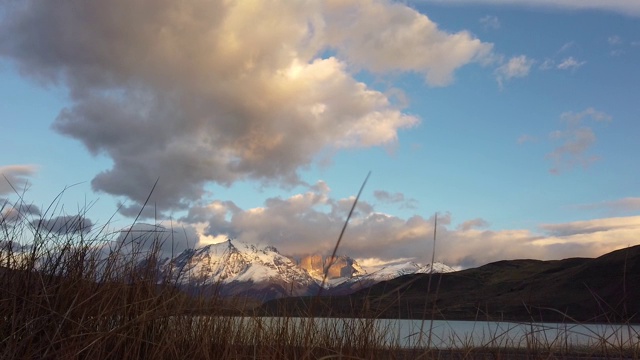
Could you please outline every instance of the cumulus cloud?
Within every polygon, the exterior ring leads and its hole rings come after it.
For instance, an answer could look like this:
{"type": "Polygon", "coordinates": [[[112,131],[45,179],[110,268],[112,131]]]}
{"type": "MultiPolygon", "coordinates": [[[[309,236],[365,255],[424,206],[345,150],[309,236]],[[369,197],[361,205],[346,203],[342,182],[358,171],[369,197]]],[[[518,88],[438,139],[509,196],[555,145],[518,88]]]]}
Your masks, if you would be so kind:
{"type": "Polygon", "coordinates": [[[375,190],[374,193],[374,197],[379,201],[383,203],[394,204],[399,204],[402,208],[413,209],[417,208],[417,200],[412,198],[406,198],[404,194],[399,192],[393,193],[388,192],[383,190],[375,190]]]}
{"type": "Polygon", "coordinates": [[[530,7],[535,6],[549,8],[555,8],[577,10],[601,10],[614,12],[630,16],[640,16],[640,3],[633,0],[422,0],[428,2],[454,4],[473,4],[475,5],[483,3],[493,5],[513,5],[530,7]]]}
{"type": "Polygon", "coordinates": [[[480,229],[489,227],[489,223],[485,220],[480,218],[476,218],[476,219],[469,220],[464,222],[457,227],[458,230],[467,231],[473,229],[480,229]]]}
{"type": "Polygon", "coordinates": [[[35,165],[9,165],[7,166],[0,166],[0,195],[14,192],[14,190],[20,192],[26,188],[29,178],[33,176],[36,172],[37,168],[35,165]]]}
{"type": "Polygon", "coordinates": [[[62,235],[81,234],[79,233],[86,234],[90,232],[93,226],[92,220],[80,215],[64,215],[62,216],[57,216],[50,218],[33,220],[31,223],[34,228],[38,229],[39,232],[49,232],[62,235]]]}
{"type": "Polygon", "coordinates": [[[157,251],[161,258],[173,257],[187,249],[196,247],[198,240],[198,234],[195,228],[187,224],[154,224],[138,223],[120,231],[115,241],[105,248],[105,251],[111,250],[121,254],[134,254],[144,256],[151,251],[157,251]]]}
{"type": "MultiPolygon", "coordinates": [[[[194,227],[204,223],[202,235],[212,239],[236,238],[250,242],[271,244],[275,246],[283,253],[291,255],[304,255],[312,253],[331,253],[355,197],[337,199],[331,198],[329,194],[310,191],[287,198],[268,198],[262,207],[247,209],[241,209],[232,202],[216,201],[205,207],[193,207],[182,221],[192,222],[194,227]]],[[[364,258],[379,258],[387,260],[405,257],[414,257],[417,249],[423,250],[425,240],[433,231],[433,219],[426,219],[420,216],[404,219],[375,211],[374,206],[366,201],[360,201],[348,226],[340,252],[364,258]]],[[[450,219],[446,216],[440,218],[440,224],[450,224],[450,219]]]]}
{"type": "Polygon", "coordinates": [[[37,206],[30,204],[22,204],[22,203],[11,206],[9,205],[8,201],[0,199],[0,218],[0,223],[6,224],[7,223],[12,223],[18,221],[22,217],[28,218],[32,216],[41,216],[41,211],[37,206]]]}
{"type": "MultiPolygon", "coordinates": [[[[542,224],[539,231],[521,229],[491,230],[487,221],[479,218],[463,221],[457,226],[452,226],[452,214],[439,214],[436,244],[436,259],[456,267],[478,266],[492,261],[520,258],[553,259],[576,256],[597,256],[612,250],[637,243],[640,235],[640,217],[601,219],[563,224],[542,224]]],[[[189,215],[182,220],[198,232],[199,246],[222,241],[230,237],[250,242],[275,245],[281,253],[293,256],[299,256],[316,253],[330,255],[344,222],[354,198],[333,199],[328,192],[309,191],[286,198],[273,198],[266,200],[263,206],[244,210],[230,201],[216,201],[207,206],[191,208],[189,215]]],[[[407,218],[382,213],[376,210],[374,205],[361,200],[359,209],[350,222],[342,242],[339,252],[363,261],[369,266],[378,266],[403,260],[430,262],[433,244],[434,218],[417,215],[407,218]]]]}
{"type": "Polygon", "coordinates": [[[552,141],[561,143],[553,150],[545,156],[552,161],[554,165],[550,170],[551,173],[556,174],[579,165],[585,167],[598,160],[598,156],[589,154],[588,151],[596,142],[596,136],[589,123],[607,123],[612,121],[612,117],[603,112],[598,111],[592,108],[589,108],[579,113],[566,112],[561,115],[561,122],[565,125],[565,129],[553,131],[549,136],[552,141]]]}
{"type": "Polygon", "coordinates": [[[388,1],[366,0],[349,0],[345,1],[326,1],[326,9],[332,16],[328,17],[327,32],[331,43],[352,63],[374,72],[382,73],[390,71],[409,71],[423,74],[430,85],[441,86],[449,84],[453,79],[453,72],[458,68],[472,61],[480,61],[491,54],[492,45],[480,41],[466,31],[451,34],[438,29],[437,25],[426,16],[403,4],[388,1]]]}
{"type": "Polygon", "coordinates": [[[460,231],[448,233],[440,243],[444,243],[439,254],[443,259],[447,259],[451,264],[457,264],[464,267],[475,266],[502,259],[529,258],[546,260],[573,257],[596,257],[608,252],[637,244],[640,233],[640,217],[635,217],[598,219],[559,224],[548,224],[540,226],[541,233],[537,233],[527,230],[518,230],[484,231],[478,230],[460,231]],[[464,251],[455,253],[455,247],[465,246],[469,246],[464,251]]]}
{"type": "Polygon", "coordinates": [[[495,72],[496,78],[501,88],[503,86],[504,82],[513,78],[518,78],[525,77],[528,75],[531,68],[534,63],[534,60],[528,58],[524,55],[522,55],[513,57],[508,61],[497,68],[495,72]]]}
{"type": "Polygon", "coordinates": [[[501,25],[499,19],[495,16],[489,15],[485,15],[487,16],[482,17],[479,21],[483,26],[486,29],[491,29],[496,30],[494,29],[499,29],[501,25]]]}
{"type": "Polygon", "coordinates": [[[379,73],[403,71],[421,73],[430,85],[445,85],[451,81],[455,70],[488,54],[492,48],[466,32],[449,33],[441,30],[428,17],[400,3],[385,0],[233,2],[214,0],[187,1],[120,0],[103,2],[58,3],[34,1],[6,4],[0,31],[7,35],[0,40],[0,55],[15,61],[22,73],[42,83],[60,83],[68,88],[71,102],[57,117],[52,127],[60,133],[81,141],[92,154],[108,156],[114,164],[92,179],[92,189],[133,200],[133,204],[123,207],[123,214],[135,214],[156,180],[160,179],[151,200],[159,211],[186,208],[191,202],[207,195],[203,187],[208,183],[229,185],[239,180],[255,180],[265,183],[289,186],[301,183],[297,170],[312,163],[320,151],[390,145],[397,141],[399,131],[416,125],[419,119],[407,114],[384,93],[372,89],[353,77],[360,68],[379,73]]]}

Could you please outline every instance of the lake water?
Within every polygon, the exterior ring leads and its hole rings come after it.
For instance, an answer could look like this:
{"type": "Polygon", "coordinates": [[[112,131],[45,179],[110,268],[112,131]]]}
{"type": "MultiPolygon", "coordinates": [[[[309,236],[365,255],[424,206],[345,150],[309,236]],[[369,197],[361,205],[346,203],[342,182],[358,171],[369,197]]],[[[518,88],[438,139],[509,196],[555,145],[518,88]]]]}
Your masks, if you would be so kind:
{"type": "Polygon", "coordinates": [[[403,348],[426,347],[440,349],[470,347],[509,347],[513,348],[538,346],[562,348],[587,346],[592,347],[640,347],[640,325],[612,324],[533,323],[471,321],[459,321],[383,319],[286,318],[270,317],[257,317],[253,318],[236,318],[245,326],[258,326],[266,332],[284,325],[301,331],[312,322],[316,331],[326,331],[336,334],[351,332],[357,334],[364,330],[378,339],[382,346],[398,346],[403,348]]]}

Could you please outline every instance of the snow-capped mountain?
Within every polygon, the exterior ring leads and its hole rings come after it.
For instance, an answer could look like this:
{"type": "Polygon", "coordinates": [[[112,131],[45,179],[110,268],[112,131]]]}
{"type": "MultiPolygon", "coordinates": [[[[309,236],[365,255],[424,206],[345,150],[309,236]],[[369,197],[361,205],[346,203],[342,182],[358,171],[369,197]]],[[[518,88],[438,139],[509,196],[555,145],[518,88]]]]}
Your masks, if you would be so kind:
{"type": "Polygon", "coordinates": [[[178,284],[192,288],[208,288],[225,295],[253,295],[257,297],[266,299],[276,297],[309,295],[318,289],[316,282],[307,271],[301,268],[291,259],[279,253],[275,247],[250,244],[235,240],[230,240],[223,243],[209,245],[198,249],[188,249],[164,265],[165,270],[171,269],[171,273],[178,284]]]}
{"type": "Polygon", "coordinates": [[[331,294],[338,295],[348,294],[353,292],[373,285],[379,282],[393,279],[404,275],[424,273],[424,274],[433,273],[442,273],[453,272],[456,270],[442,263],[436,262],[431,267],[431,264],[424,265],[413,262],[407,262],[398,264],[388,265],[368,274],[353,277],[335,285],[331,290],[331,294]]]}
{"type": "MultiPolygon", "coordinates": [[[[191,292],[202,291],[228,296],[241,295],[266,300],[279,297],[313,295],[317,293],[323,280],[325,270],[328,276],[323,286],[329,291],[324,294],[344,294],[387,280],[403,275],[417,273],[428,273],[432,270],[430,265],[422,265],[412,262],[384,267],[369,274],[353,259],[347,256],[325,257],[318,255],[307,256],[296,261],[279,253],[275,247],[251,244],[236,240],[229,240],[222,243],[214,244],[196,249],[188,249],[172,259],[167,259],[160,264],[162,273],[171,277],[175,283],[191,292]]],[[[433,272],[449,272],[455,270],[441,263],[434,263],[433,272]]]]}
{"type": "Polygon", "coordinates": [[[386,266],[372,273],[352,279],[352,281],[359,281],[365,279],[369,279],[377,281],[383,281],[392,279],[403,275],[419,273],[441,273],[454,272],[454,269],[442,263],[436,262],[431,266],[430,264],[424,265],[413,262],[407,262],[405,263],[397,264],[386,266]]]}

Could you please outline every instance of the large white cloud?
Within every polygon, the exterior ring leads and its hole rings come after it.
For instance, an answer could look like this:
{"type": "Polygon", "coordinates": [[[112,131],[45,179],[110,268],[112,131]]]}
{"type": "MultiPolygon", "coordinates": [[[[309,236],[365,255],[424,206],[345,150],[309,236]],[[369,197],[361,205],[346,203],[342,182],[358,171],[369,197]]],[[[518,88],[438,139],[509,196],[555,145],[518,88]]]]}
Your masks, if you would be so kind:
{"type": "Polygon", "coordinates": [[[384,94],[353,78],[361,68],[377,72],[408,71],[422,73],[430,84],[441,85],[450,81],[456,69],[485,55],[492,47],[465,32],[450,34],[441,30],[425,16],[404,5],[384,0],[324,1],[320,0],[239,2],[215,0],[180,1],[164,0],[118,0],[99,2],[53,2],[31,1],[4,3],[0,32],[9,36],[0,37],[0,55],[15,61],[22,73],[44,83],[54,82],[68,87],[72,104],[61,111],[53,126],[56,131],[81,141],[91,153],[105,155],[113,160],[113,167],[98,174],[92,181],[93,189],[133,200],[133,204],[121,210],[126,214],[135,214],[158,177],[159,181],[151,200],[159,210],[186,208],[192,201],[205,195],[204,186],[211,182],[226,185],[245,179],[288,185],[299,183],[298,169],[311,164],[318,153],[327,149],[387,146],[397,141],[399,130],[415,126],[419,119],[407,114],[384,94]]]}
{"type": "Polygon", "coordinates": [[[463,31],[453,34],[438,29],[437,25],[426,16],[400,3],[371,0],[327,0],[327,7],[332,14],[329,18],[327,32],[330,40],[350,62],[376,72],[385,72],[397,70],[422,73],[429,84],[437,86],[447,85],[451,82],[454,70],[472,61],[480,61],[489,55],[493,46],[473,37],[469,32],[463,31]]]}

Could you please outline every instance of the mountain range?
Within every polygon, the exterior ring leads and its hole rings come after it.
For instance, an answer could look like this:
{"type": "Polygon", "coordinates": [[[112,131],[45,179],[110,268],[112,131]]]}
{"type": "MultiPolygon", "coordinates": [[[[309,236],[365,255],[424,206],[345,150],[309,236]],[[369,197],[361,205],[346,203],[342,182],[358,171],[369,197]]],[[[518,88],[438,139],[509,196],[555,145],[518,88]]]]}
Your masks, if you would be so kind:
{"type": "Polygon", "coordinates": [[[267,302],[261,306],[263,315],[295,314],[301,316],[365,317],[462,320],[482,320],[552,322],[640,323],[640,287],[636,286],[640,281],[640,244],[608,253],[596,258],[571,258],[547,261],[528,259],[502,260],[474,268],[432,276],[421,274],[410,274],[377,283],[365,289],[341,296],[284,298],[267,302]]]}
{"type": "Polygon", "coordinates": [[[252,244],[232,239],[224,242],[210,245],[196,249],[188,249],[171,259],[167,258],[160,262],[160,272],[165,276],[170,276],[175,283],[190,292],[204,292],[226,296],[246,296],[263,301],[281,297],[315,295],[323,288],[323,294],[328,295],[348,294],[374,284],[408,274],[436,272],[451,272],[455,269],[441,263],[435,263],[431,266],[410,262],[388,266],[369,273],[352,258],[344,255],[334,257],[318,255],[309,255],[298,259],[280,254],[275,247],[252,244]]]}

